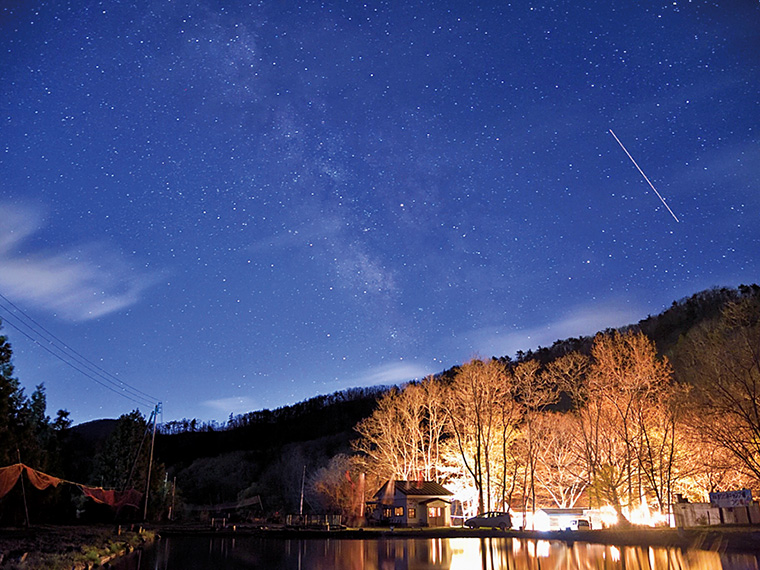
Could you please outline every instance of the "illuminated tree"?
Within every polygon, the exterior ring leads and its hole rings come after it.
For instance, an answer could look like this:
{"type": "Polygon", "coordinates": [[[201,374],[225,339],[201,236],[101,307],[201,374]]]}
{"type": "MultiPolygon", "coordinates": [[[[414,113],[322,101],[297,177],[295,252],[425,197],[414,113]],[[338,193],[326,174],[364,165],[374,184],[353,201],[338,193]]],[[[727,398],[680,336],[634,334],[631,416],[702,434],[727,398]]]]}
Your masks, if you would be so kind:
{"type": "Polygon", "coordinates": [[[686,456],[681,463],[679,477],[674,486],[674,493],[679,493],[693,502],[706,502],[710,492],[747,488],[751,488],[755,482],[743,470],[738,458],[725,447],[707,434],[714,429],[733,429],[725,419],[720,419],[720,428],[705,429],[704,424],[715,417],[711,415],[705,416],[704,410],[692,400],[689,407],[688,414],[683,423],[682,429],[683,449],[682,453],[686,456]]]}
{"type": "Polygon", "coordinates": [[[642,333],[630,332],[623,334],[615,332],[595,336],[590,363],[587,370],[580,366],[581,359],[574,357],[580,365],[574,368],[577,377],[573,380],[566,378],[563,385],[575,404],[573,416],[576,420],[582,449],[590,479],[592,497],[601,503],[608,503],[623,517],[622,506],[631,507],[649,491],[653,492],[662,506],[667,498],[672,481],[672,460],[674,456],[674,416],[662,412],[662,406],[667,400],[666,394],[671,387],[671,370],[667,361],[658,357],[653,343],[642,333]]]}
{"type": "Polygon", "coordinates": [[[490,509],[497,496],[505,497],[507,493],[507,455],[521,415],[519,406],[515,399],[515,386],[514,377],[508,373],[499,361],[492,359],[487,361],[473,360],[460,367],[448,392],[447,407],[453,439],[461,461],[477,491],[479,513],[490,509]]]}
{"type": "Polygon", "coordinates": [[[355,444],[355,448],[362,456],[368,473],[378,482],[390,479],[415,480],[421,478],[440,482],[442,476],[441,443],[445,436],[447,421],[442,405],[443,389],[437,380],[428,378],[419,383],[410,384],[401,389],[393,389],[382,397],[372,415],[358,424],[356,430],[361,437],[355,444]]]}
{"type": "Polygon", "coordinates": [[[690,332],[685,340],[678,345],[674,358],[678,365],[679,378],[694,385],[693,400],[701,413],[692,415],[698,429],[706,439],[716,442],[735,457],[741,470],[755,480],[755,486],[760,482],[760,292],[755,288],[740,288],[745,298],[726,306],[719,319],[702,325],[690,332]]]}
{"type": "Polygon", "coordinates": [[[665,512],[672,501],[674,487],[680,478],[684,476],[690,462],[689,454],[691,450],[686,441],[682,423],[688,391],[686,386],[678,386],[668,381],[662,384],[659,389],[650,394],[647,400],[642,401],[637,413],[637,423],[640,434],[638,444],[638,469],[642,486],[645,493],[654,497],[660,512],[665,512]]]}
{"type": "Polygon", "coordinates": [[[558,398],[557,385],[551,375],[540,372],[538,362],[531,360],[519,364],[513,369],[514,380],[519,396],[520,401],[525,411],[523,431],[523,436],[525,440],[526,462],[525,478],[523,488],[523,510],[526,511],[526,499],[530,498],[531,511],[535,513],[536,505],[536,466],[540,450],[537,444],[541,439],[541,430],[537,429],[539,421],[547,406],[556,402],[558,398]]]}
{"type": "Polygon", "coordinates": [[[359,522],[363,514],[363,506],[365,498],[364,476],[357,467],[357,462],[352,458],[342,454],[332,457],[327,466],[318,470],[311,482],[311,487],[318,497],[324,509],[328,512],[342,514],[353,524],[359,522]]]}
{"type": "Polygon", "coordinates": [[[588,474],[579,449],[575,422],[569,413],[545,412],[537,417],[533,427],[536,446],[535,476],[537,484],[558,508],[573,508],[588,486],[588,474]]]}

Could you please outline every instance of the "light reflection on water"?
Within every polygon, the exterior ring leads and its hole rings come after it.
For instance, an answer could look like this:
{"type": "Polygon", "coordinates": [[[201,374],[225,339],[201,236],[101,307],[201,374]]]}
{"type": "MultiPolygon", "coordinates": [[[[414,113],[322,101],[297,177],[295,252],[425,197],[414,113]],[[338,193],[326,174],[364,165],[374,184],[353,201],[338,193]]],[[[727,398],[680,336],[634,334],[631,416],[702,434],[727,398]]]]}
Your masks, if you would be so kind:
{"type": "Polygon", "coordinates": [[[400,539],[380,539],[352,540],[326,539],[286,540],[246,537],[240,538],[171,537],[158,541],[155,546],[141,553],[136,553],[112,565],[115,570],[257,570],[261,569],[306,570],[581,570],[589,569],[630,570],[678,569],[719,570],[756,570],[760,568],[758,558],[751,554],[722,554],[710,551],[638,547],[609,546],[585,543],[571,543],[503,538],[400,539]]]}

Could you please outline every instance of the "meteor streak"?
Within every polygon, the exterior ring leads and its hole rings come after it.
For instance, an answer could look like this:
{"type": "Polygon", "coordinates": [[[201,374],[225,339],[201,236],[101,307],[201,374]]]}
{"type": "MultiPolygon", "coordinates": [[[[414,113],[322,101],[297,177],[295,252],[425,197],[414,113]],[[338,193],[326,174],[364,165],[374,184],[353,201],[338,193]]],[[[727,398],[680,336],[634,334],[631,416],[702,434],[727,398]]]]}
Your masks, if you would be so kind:
{"type": "Polygon", "coordinates": [[[657,190],[652,183],[645,174],[631,155],[623,144],[610,128],[609,131],[624,151],[628,157],[633,163],[646,181],[676,221],[676,222],[680,222],[680,221],[657,190]]]}

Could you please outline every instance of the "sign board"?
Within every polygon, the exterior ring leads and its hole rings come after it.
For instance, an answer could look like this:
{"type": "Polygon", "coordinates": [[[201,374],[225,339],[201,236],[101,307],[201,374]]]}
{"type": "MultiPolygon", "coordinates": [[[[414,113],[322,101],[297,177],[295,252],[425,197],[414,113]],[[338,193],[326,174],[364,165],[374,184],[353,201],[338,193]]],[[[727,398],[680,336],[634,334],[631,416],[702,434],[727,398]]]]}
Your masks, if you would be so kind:
{"type": "Polygon", "coordinates": [[[752,492],[748,489],[744,489],[740,490],[723,492],[713,492],[709,493],[710,504],[715,507],[723,508],[730,507],[750,506],[752,503],[752,492]]]}

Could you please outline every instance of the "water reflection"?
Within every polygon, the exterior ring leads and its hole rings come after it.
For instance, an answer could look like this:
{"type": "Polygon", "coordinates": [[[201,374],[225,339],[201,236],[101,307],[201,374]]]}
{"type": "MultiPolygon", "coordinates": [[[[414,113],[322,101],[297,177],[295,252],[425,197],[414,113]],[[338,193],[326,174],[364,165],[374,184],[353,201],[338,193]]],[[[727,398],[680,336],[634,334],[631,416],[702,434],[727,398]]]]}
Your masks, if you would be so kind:
{"type": "Polygon", "coordinates": [[[710,551],[654,548],[608,546],[584,543],[572,543],[495,538],[343,540],[280,540],[246,537],[237,539],[223,538],[176,538],[159,540],[154,547],[121,560],[111,567],[120,570],[256,570],[262,569],[305,570],[544,570],[552,569],[571,570],[593,569],[650,570],[660,569],[741,570],[760,569],[758,558],[750,554],[722,554],[710,551]]]}

